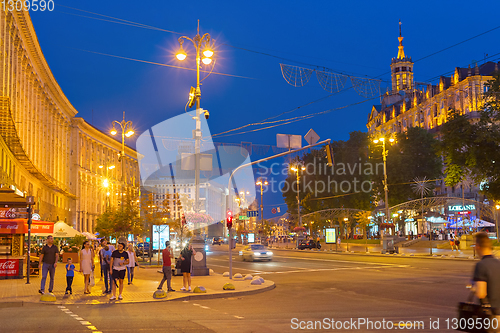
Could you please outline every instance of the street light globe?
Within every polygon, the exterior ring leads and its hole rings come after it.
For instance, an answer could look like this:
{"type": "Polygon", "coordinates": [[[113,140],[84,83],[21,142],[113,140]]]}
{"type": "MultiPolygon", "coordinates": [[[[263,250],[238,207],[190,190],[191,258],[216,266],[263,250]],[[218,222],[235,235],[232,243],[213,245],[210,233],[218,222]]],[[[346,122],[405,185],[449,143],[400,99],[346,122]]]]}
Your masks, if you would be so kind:
{"type": "Polygon", "coordinates": [[[212,61],[212,59],[207,57],[204,57],[202,60],[202,61],[205,65],[209,65],[212,61]]]}
{"type": "Polygon", "coordinates": [[[395,141],[394,138],[390,138],[389,140],[390,142],[394,142],[395,141]]]}
{"type": "Polygon", "coordinates": [[[209,49],[205,49],[203,52],[203,55],[208,58],[212,57],[214,53],[213,51],[209,49]]]}
{"type": "Polygon", "coordinates": [[[379,140],[378,139],[374,139],[373,141],[375,144],[379,142],[379,140]]]}
{"type": "Polygon", "coordinates": [[[379,141],[384,142],[385,138],[381,137],[383,138],[379,138],[379,141]]]}
{"type": "Polygon", "coordinates": [[[116,129],[113,128],[110,132],[111,135],[116,135],[117,133],[116,129]]]}
{"type": "Polygon", "coordinates": [[[500,205],[496,205],[496,209],[500,209],[500,205]]]}
{"type": "Polygon", "coordinates": [[[128,137],[132,136],[135,132],[133,130],[129,130],[125,135],[127,137],[128,137]]]}
{"type": "Polygon", "coordinates": [[[182,45],[181,43],[181,47],[180,49],[176,55],[176,58],[181,61],[185,60],[187,56],[186,52],[183,49],[182,45]]]}
{"type": "Polygon", "coordinates": [[[115,165],[112,165],[107,168],[110,169],[110,170],[115,168],[115,165]]]}

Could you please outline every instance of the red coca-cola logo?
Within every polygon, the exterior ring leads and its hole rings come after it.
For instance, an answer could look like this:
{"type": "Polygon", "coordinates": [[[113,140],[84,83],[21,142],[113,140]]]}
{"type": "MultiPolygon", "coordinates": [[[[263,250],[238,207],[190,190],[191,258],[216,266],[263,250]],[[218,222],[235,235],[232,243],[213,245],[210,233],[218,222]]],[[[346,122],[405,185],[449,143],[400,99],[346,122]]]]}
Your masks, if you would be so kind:
{"type": "Polygon", "coordinates": [[[0,275],[15,276],[19,275],[19,262],[18,260],[6,259],[0,259],[0,275]]]}
{"type": "Polygon", "coordinates": [[[16,263],[16,261],[12,260],[8,261],[6,261],[2,263],[0,263],[0,269],[15,269],[16,263]]]}

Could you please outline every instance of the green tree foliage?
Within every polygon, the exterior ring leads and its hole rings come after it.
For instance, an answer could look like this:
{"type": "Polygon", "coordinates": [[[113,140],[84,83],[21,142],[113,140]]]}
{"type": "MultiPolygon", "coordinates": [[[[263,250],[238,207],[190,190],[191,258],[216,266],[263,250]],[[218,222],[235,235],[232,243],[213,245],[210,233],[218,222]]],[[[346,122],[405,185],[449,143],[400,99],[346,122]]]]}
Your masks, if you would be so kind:
{"type": "MultiPolygon", "coordinates": [[[[419,127],[411,127],[405,132],[397,134],[396,140],[392,145],[386,139],[386,148],[388,152],[387,159],[387,175],[389,194],[389,207],[410,200],[419,198],[412,190],[410,184],[415,177],[431,179],[435,179],[440,177],[442,173],[442,163],[438,153],[438,142],[431,133],[419,127]]],[[[377,167],[377,172],[374,178],[374,192],[378,200],[384,200],[383,169],[377,167]]],[[[376,165],[383,163],[382,156],[382,148],[380,144],[372,144],[372,163],[376,165]]]]}
{"type": "Polygon", "coordinates": [[[102,214],[97,218],[96,225],[96,230],[100,236],[117,238],[121,236],[125,236],[129,234],[142,234],[143,228],[139,214],[139,207],[128,197],[124,202],[123,209],[120,207],[110,207],[102,214]]]}
{"type": "Polygon", "coordinates": [[[455,110],[450,111],[448,120],[441,128],[441,139],[440,150],[444,157],[447,185],[452,186],[462,181],[467,175],[477,184],[484,183],[480,190],[491,199],[500,201],[500,124],[500,74],[496,74],[492,80],[486,84],[489,90],[484,95],[484,108],[481,113],[479,121],[473,122],[468,115],[464,115],[455,110]]]}

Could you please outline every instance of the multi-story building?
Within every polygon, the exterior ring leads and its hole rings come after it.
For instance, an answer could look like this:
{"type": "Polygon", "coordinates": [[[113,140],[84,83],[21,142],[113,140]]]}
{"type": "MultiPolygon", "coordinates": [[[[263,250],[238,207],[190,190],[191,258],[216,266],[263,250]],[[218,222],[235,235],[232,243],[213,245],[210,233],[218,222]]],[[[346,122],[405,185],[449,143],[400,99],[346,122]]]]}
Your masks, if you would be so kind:
{"type": "MultiPolygon", "coordinates": [[[[400,30],[398,53],[397,57],[391,60],[391,76],[392,90],[387,92],[383,95],[381,105],[373,105],[367,123],[368,133],[374,136],[384,135],[389,137],[395,133],[405,132],[409,127],[420,127],[437,134],[441,125],[447,121],[447,116],[451,109],[457,110],[461,113],[468,115],[471,121],[478,121],[482,103],[482,96],[486,88],[486,83],[493,79],[493,73],[498,72],[500,63],[487,62],[479,66],[477,62],[473,67],[463,68],[456,67],[454,73],[449,77],[441,76],[437,85],[414,82],[413,62],[411,57],[405,55],[403,44],[403,38],[400,30]]],[[[437,184],[436,195],[444,195],[461,196],[461,189],[449,188],[442,181],[437,184]]],[[[478,193],[469,186],[465,191],[466,197],[478,199],[478,193]]]]}
{"type": "MultiPolygon", "coordinates": [[[[93,231],[97,216],[105,210],[107,204],[116,205],[121,195],[121,167],[117,159],[121,149],[121,143],[90,125],[81,118],[76,118],[77,111],[66,97],[54,77],[44,57],[39,44],[28,11],[0,11],[0,185],[14,187],[18,193],[35,197],[35,209],[44,221],[64,221],[82,231],[93,231]],[[106,190],[102,186],[105,168],[98,168],[102,165],[116,165],[106,190]]],[[[127,147],[124,159],[125,180],[124,188],[134,195],[138,193],[138,174],[137,153],[132,149],[127,147]]]]}

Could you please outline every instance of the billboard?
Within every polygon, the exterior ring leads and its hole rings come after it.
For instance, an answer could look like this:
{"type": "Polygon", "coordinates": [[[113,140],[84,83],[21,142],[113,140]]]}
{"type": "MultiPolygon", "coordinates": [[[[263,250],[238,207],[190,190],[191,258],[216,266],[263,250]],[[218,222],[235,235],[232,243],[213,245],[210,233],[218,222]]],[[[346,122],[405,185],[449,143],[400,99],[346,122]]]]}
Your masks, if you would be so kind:
{"type": "Polygon", "coordinates": [[[170,233],[169,226],[167,225],[153,225],[153,250],[161,250],[165,249],[165,242],[170,240],[170,233]]]}
{"type": "Polygon", "coordinates": [[[254,243],[255,241],[255,234],[253,233],[249,233],[247,237],[248,237],[248,243],[254,243]]]}
{"type": "Polygon", "coordinates": [[[337,236],[336,232],[336,228],[325,228],[325,236],[326,244],[332,244],[336,243],[336,236],[337,236]]]}

